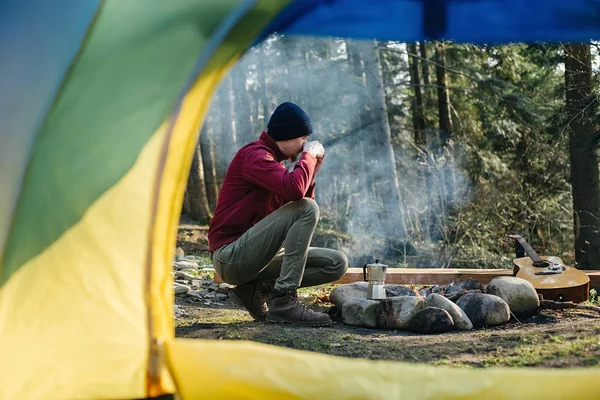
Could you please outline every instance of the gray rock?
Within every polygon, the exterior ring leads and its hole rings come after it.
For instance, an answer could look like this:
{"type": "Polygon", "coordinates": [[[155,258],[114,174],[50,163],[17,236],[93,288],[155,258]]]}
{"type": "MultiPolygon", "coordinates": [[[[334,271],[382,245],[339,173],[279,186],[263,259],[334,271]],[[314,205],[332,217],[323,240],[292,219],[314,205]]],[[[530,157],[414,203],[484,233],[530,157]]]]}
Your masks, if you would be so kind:
{"type": "Polygon", "coordinates": [[[425,298],[432,293],[431,287],[426,287],[428,288],[423,288],[418,291],[418,295],[424,298],[425,298]]]}
{"type": "Polygon", "coordinates": [[[214,298],[215,298],[216,301],[226,301],[228,299],[228,295],[226,294],[221,293],[217,293],[214,298]]]}
{"type": "Polygon", "coordinates": [[[516,277],[504,276],[502,277],[497,277],[491,280],[487,287],[487,293],[500,297],[508,304],[510,309],[516,316],[528,315],[535,314],[540,304],[539,296],[531,283],[526,280],[516,277]]]}
{"type": "Polygon", "coordinates": [[[353,282],[355,283],[341,285],[332,290],[330,294],[330,300],[334,305],[340,309],[342,309],[345,302],[351,299],[367,299],[367,292],[368,282],[360,282],[353,282]]]}
{"type": "Polygon", "coordinates": [[[381,329],[403,329],[407,328],[410,320],[416,313],[425,307],[425,300],[419,297],[413,296],[400,296],[396,297],[391,297],[381,301],[377,306],[376,314],[377,320],[377,327],[381,329]]]}
{"type": "Polygon", "coordinates": [[[216,290],[218,293],[227,294],[233,289],[236,288],[234,287],[236,286],[225,283],[221,283],[217,289],[216,290]]]}
{"type": "Polygon", "coordinates": [[[510,309],[507,303],[499,297],[490,294],[478,293],[467,293],[459,298],[456,303],[467,315],[475,327],[489,327],[505,323],[510,320],[510,309]]]}
{"type": "Polygon", "coordinates": [[[387,297],[408,296],[416,296],[416,295],[415,291],[404,285],[396,284],[387,284],[385,285],[386,295],[387,297]]]}
{"type": "Polygon", "coordinates": [[[174,278],[176,279],[188,281],[191,281],[196,279],[196,276],[192,275],[182,271],[175,271],[174,274],[174,278]]]}
{"type": "Polygon", "coordinates": [[[200,291],[194,290],[189,290],[191,291],[187,292],[187,296],[192,297],[198,299],[203,299],[203,297],[200,291]]]}
{"type": "Polygon", "coordinates": [[[444,333],[453,330],[454,324],[452,317],[449,312],[441,308],[435,307],[426,307],[415,314],[410,320],[408,328],[414,332],[430,334],[435,333],[444,333]]]}
{"type": "Polygon", "coordinates": [[[481,283],[469,277],[467,280],[454,283],[445,287],[442,294],[447,295],[464,292],[471,290],[479,290],[483,292],[483,287],[481,283]]]}
{"type": "Polygon", "coordinates": [[[177,261],[173,263],[174,268],[177,270],[181,270],[187,268],[198,268],[198,266],[196,262],[186,261],[188,260],[185,260],[181,261],[177,261]]]}
{"type": "Polygon", "coordinates": [[[432,293],[427,298],[427,307],[436,307],[444,310],[448,312],[452,318],[454,324],[454,328],[461,330],[469,330],[473,328],[473,325],[469,318],[463,310],[456,304],[443,296],[438,294],[432,293]]]}
{"type": "Polygon", "coordinates": [[[377,328],[376,319],[376,309],[379,302],[380,301],[355,298],[344,301],[342,309],[342,316],[345,324],[372,328],[377,328]]]}
{"type": "Polygon", "coordinates": [[[176,305],[174,307],[174,317],[177,319],[183,318],[187,316],[188,314],[183,309],[176,305]]]}
{"type": "Polygon", "coordinates": [[[173,285],[173,290],[174,288],[175,295],[180,295],[188,293],[190,290],[190,288],[188,286],[180,284],[174,282],[173,285]]]}
{"type": "Polygon", "coordinates": [[[197,279],[195,279],[191,281],[191,287],[196,290],[200,289],[202,286],[202,281],[197,279]]]}

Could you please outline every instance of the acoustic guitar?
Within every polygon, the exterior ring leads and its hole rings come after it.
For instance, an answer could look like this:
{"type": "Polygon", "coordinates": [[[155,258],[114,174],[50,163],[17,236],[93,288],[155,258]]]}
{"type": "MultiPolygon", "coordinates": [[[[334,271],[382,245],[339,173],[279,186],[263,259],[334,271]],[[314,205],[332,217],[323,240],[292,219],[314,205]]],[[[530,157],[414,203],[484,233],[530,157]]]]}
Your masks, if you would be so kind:
{"type": "Polygon", "coordinates": [[[559,257],[551,256],[539,256],[521,235],[509,235],[510,238],[517,240],[529,257],[524,257],[513,259],[513,275],[528,281],[533,285],[537,292],[543,296],[545,300],[566,301],[577,303],[585,301],[589,298],[589,284],[590,280],[587,274],[574,268],[566,266],[559,257]]]}

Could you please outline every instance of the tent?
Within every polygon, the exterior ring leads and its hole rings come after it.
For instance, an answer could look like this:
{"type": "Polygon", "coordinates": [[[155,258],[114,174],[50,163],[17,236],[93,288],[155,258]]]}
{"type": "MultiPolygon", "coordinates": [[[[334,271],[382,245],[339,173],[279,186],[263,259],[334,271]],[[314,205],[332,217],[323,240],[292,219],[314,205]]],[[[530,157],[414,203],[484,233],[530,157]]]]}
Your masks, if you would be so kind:
{"type": "Polygon", "coordinates": [[[557,399],[600,396],[600,372],[596,369],[538,370],[506,369],[468,370],[399,363],[350,360],[246,342],[199,341],[174,339],[171,264],[179,214],[194,146],[211,97],[220,79],[246,50],[275,31],[296,34],[410,40],[445,38],[469,42],[499,42],[545,40],[582,41],[600,38],[600,2],[593,0],[404,0],[238,0],[72,0],[7,0],[0,5],[0,290],[0,399],[118,399],[155,397],[176,392],[183,399],[212,398],[308,398],[534,399],[557,399]]]}

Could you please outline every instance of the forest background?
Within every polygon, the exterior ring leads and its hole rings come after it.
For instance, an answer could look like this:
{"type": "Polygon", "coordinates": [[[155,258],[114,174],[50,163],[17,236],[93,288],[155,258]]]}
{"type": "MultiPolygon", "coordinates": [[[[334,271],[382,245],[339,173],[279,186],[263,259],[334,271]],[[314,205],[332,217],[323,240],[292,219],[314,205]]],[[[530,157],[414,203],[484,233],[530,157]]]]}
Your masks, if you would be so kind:
{"type": "Polygon", "coordinates": [[[600,184],[598,162],[598,47],[594,44],[545,44],[475,45],[446,42],[399,43],[320,38],[273,36],[248,52],[230,71],[220,85],[200,134],[190,174],[182,213],[205,225],[210,220],[228,164],[238,149],[259,137],[276,105],[288,100],[299,105],[312,117],[314,133],[310,140],[319,140],[326,148],[326,160],[317,178],[316,199],[322,212],[313,245],[344,249],[353,267],[378,259],[394,267],[511,268],[515,245],[505,235],[519,233],[541,254],[560,256],[567,264],[584,269],[600,269],[600,184]]]}

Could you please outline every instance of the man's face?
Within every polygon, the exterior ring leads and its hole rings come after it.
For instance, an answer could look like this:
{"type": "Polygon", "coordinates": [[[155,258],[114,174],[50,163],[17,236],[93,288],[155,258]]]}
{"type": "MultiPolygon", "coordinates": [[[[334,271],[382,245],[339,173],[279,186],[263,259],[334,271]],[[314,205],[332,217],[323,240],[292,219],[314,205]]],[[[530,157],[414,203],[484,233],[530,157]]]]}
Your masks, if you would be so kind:
{"type": "Polygon", "coordinates": [[[309,136],[304,136],[285,141],[279,143],[285,143],[282,150],[285,155],[293,162],[295,162],[300,154],[302,153],[304,145],[308,137],[309,136]]]}

